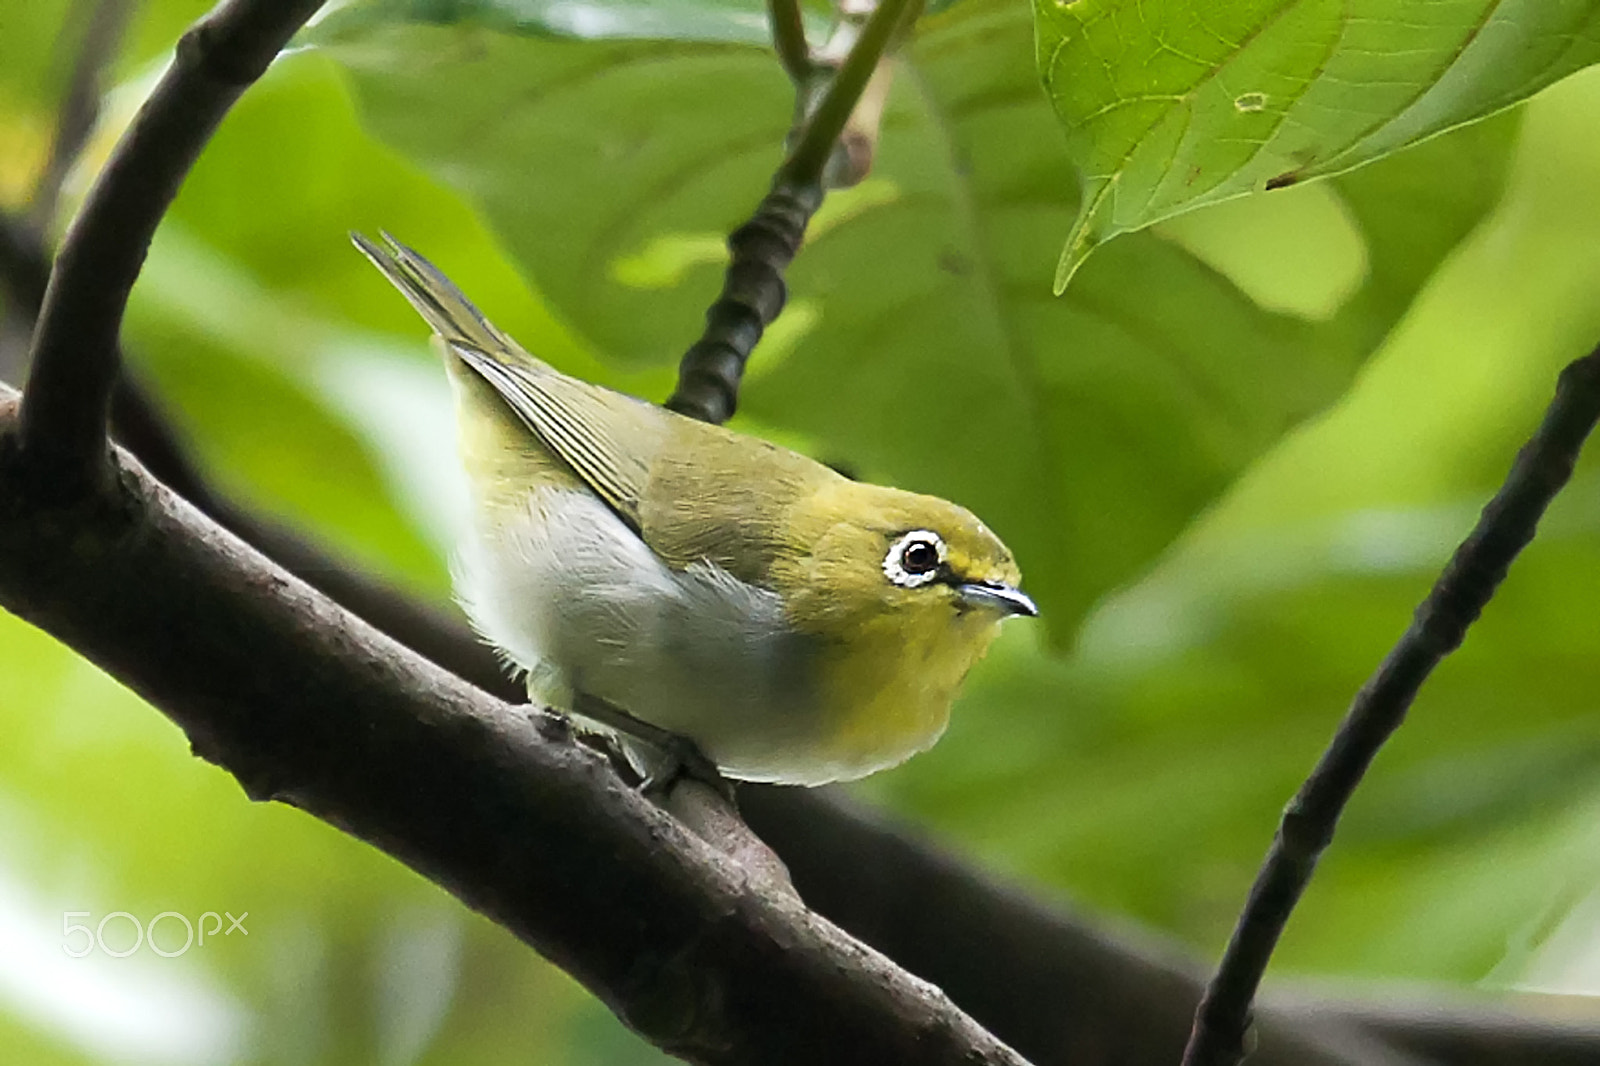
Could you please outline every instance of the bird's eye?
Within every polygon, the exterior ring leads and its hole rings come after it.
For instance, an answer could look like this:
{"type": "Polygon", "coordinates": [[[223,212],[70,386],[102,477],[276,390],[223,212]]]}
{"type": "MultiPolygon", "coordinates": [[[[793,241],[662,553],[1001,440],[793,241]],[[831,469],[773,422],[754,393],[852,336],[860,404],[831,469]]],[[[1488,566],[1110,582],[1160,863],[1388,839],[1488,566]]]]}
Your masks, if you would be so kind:
{"type": "Polygon", "coordinates": [[[944,542],[937,534],[924,530],[916,530],[903,535],[892,544],[883,562],[884,573],[894,583],[903,587],[912,588],[928,584],[939,577],[943,569],[946,551],[944,542]]]}
{"type": "Polygon", "coordinates": [[[908,545],[902,553],[902,566],[909,574],[923,574],[936,569],[939,563],[938,552],[936,546],[927,541],[917,541],[908,545]]]}

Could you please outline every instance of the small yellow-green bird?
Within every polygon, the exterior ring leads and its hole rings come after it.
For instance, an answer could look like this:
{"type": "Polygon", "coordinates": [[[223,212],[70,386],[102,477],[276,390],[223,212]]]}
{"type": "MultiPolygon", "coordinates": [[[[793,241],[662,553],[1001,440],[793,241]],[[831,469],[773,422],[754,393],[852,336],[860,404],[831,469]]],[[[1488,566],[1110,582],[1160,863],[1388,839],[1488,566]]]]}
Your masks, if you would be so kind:
{"type": "Polygon", "coordinates": [[[969,511],[938,498],[853,481],[799,454],[565,375],[536,359],[487,321],[447,278],[418,254],[386,237],[388,249],[356,234],[353,240],[433,327],[455,389],[461,455],[472,487],[474,528],[457,567],[457,593],[479,633],[525,674],[533,699],[572,712],[597,699],[661,731],[691,739],[724,775],[738,779],[809,785],[856,778],[899,763],[931,745],[944,730],[958,686],[1008,616],[1037,614],[1007,547],[969,511]]]}

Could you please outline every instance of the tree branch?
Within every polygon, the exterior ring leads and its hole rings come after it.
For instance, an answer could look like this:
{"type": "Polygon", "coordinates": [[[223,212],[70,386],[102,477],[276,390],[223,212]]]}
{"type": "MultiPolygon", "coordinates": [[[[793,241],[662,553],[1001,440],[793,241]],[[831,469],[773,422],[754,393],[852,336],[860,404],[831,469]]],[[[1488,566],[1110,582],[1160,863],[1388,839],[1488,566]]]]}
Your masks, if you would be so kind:
{"type": "Polygon", "coordinates": [[[687,416],[720,425],[734,414],[745,365],[764,330],[780,313],[788,295],[783,274],[798,251],[809,219],[821,204],[823,193],[820,185],[796,186],[778,182],[762,201],[751,220],[733,232],[728,241],[731,258],[720,295],[707,311],[705,331],[680,360],[678,384],[664,406],[687,416]]]}
{"type": "Polygon", "coordinates": [[[224,0],[179,40],[174,60],[111,155],[61,245],[35,331],[19,433],[20,446],[32,457],[26,467],[62,501],[97,487],[110,472],[107,425],[119,369],[117,341],[126,302],[159,221],[211,133],[243,90],[260,76],[293,33],[321,6],[321,0],[224,0]]]}
{"type": "MultiPolygon", "coordinates": [[[[1038,1066],[1164,1065],[1177,1062],[1202,985],[1198,964],[1188,953],[1154,937],[1110,933],[1002,885],[906,831],[819,792],[747,787],[741,791],[741,809],[752,827],[784,857],[801,897],[811,906],[937,986],[1038,1066]]],[[[1272,1016],[1265,1025],[1258,1066],[1398,1066],[1411,1060],[1378,1041],[1326,1017],[1318,1027],[1272,1016]]]]}
{"type": "Polygon", "coordinates": [[[775,50],[782,66],[797,87],[803,87],[816,70],[807,41],[799,0],[768,0],[768,14],[775,50]]]}
{"type": "Polygon", "coordinates": [[[940,993],[811,913],[785,891],[759,882],[618,780],[603,759],[572,741],[562,719],[501,704],[382,636],[202,517],[118,452],[106,490],[63,505],[32,491],[38,480],[16,438],[15,402],[0,400],[0,604],[68,643],[168,714],[187,733],[196,753],[232,772],[252,798],[287,801],[393,855],[507,927],[583,982],[644,1037],[673,1053],[700,1063],[1022,1064],[1023,1060],[967,1018],[940,993]]]}
{"type": "Polygon", "coordinates": [[[1600,417],[1600,348],[1566,367],[1541,427],[1520,453],[1502,488],[1484,509],[1475,529],[1458,548],[1402,638],[1360,692],[1326,752],[1288,807],[1220,964],[1197,1011],[1183,1066],[1234,1066],[1245,1056],[1251,1005],[1268,962],[1291,913],[1333,835],[1340,814],[1379,749],[1402,722],[1420,687],[1439,662],[1458,646],[1535,530],[1549,503],[1569,479],[1582,444],[1600,417]]]}
{"type": "MultiPolygon", "coordinates": [[[[895,37],[921,9],[922,0],[881,0],[811,114],[797,142],[750,220],[734,231],[728,241],[730,257],[722,291],[706,313],[706,329],[680,360],[678,384],[664,406],[687,416],[719,424],[733,416],[746,362],[769,324],[775,320],[788,299],[784,273],[799,250],[809,220],[821,204],[825,191],[824,172],[840,137],[895,37]]],[[[777,9],[784,0],[774,0],[774,33],[782,24],[777,9]]]]}
{"type": "Polygon", "coordinates": [[[816,106],[776,177],[774,184],[799,186],[820,185],[834,148],[891,44],[918,15],[924,0],[880,0],[816,106]]]}

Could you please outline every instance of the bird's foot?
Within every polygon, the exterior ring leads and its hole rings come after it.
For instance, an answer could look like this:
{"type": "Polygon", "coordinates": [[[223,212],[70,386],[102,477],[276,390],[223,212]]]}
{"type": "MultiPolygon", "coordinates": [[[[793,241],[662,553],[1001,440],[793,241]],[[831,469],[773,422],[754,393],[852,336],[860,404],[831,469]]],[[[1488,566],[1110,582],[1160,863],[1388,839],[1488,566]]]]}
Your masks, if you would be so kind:
{"type": "Polygon", "coordinates": [[[651,746],[659,750],[661,756],[644,776],[639,787],[642,793],[653,798],[666,796],[679,781],[687,779],[706,785],[721,796],[731,806],[736,804],[733,786],[692,739],[678,734],[667,733],[661,742],[650,740],[651,746]]]}
{"type": "Polygon", "coordinates": [[[686,779],[697,781],[709,787],[731,805],[736,804],[733,787],[693,739],[642,721],[605,700],[580,694],[575,701],[577,714],[604,726],[616,735],[623,759],[640,777],[639,791],[652,799],[664,798],[679,781],[686,779]]]}

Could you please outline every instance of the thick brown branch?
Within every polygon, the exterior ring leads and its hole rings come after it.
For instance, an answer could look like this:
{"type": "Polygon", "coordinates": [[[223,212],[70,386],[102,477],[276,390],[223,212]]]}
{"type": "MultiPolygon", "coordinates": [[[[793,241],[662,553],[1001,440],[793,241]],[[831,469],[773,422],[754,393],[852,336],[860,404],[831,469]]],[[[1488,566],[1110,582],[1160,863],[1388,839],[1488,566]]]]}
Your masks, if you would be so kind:
{"type": "MultiPolygon", "coordinates": [[[[1168,1065],[1177,1062],[1203,985],[1197,961],[1171,944],[1099,929],[982,875],[934,846],[822,793],[751,787],[741,792],[741,807],[750,825],[784,857],[799,892],[808,904],[944,990],[978,1020],[1040,1066],[1168,1065]]],[[[1411,1060],[1359,1032],[1324,1017],[1320,1027],[1270,1016],[1263,1026],[1259,1066],[1398,1066],[1411,1060]]]]}
{"type": "Polygon", "coordinates": [[[181,38],[173,62],[116,147],[67,234],[58,255],[35,332],[19,440],[31,457],[27,467],[57,499],[68,500],[99,484],[109,471],[107,429],[112,395],[119,372],[117,341],[124,309],[158,223],[206,141],[238,95],[264,72],[278,51],[321,4],[321,0],[225,0],[181,38]]]}
{"type": "Polygon", "coordinates": [[[1326,752],[1289,805],[1222,959],[1197,1012],[1193,1032],[1183,1060],[1185,1066],[1234,1066],[1245,1056],[1252,1001],[1275,946],[1323,851],[1329,844],[1342,811],[1378,751],[1402,721],[1422,684],[1441,660],[1459,645],[1522,549],[1530,541],[1547,506],[1570,477],[1581,446],[1600,417],[1600,353],[1600,348],[1563,370],[1555,396],[1538,431],[1521,452],[1501,489],[1484,509],[1474,530],[1456,551],[1404,635],[1358,695],[1326,752]]]}
{"type": "Polygon", "coordinates": [[[808,911],[780,887],[759,882],[620,782],[603,760],[571,740],[560,720],[502,704],[382,636],[216,527],[117,452],[107,490],[62,506],[31,491],[37,482],[17,444],[14,402],[0,402],[0,604],[70,644],[170,715],[185,730],[196,752],[232,772],[253,798],[288,801],[392,854],[519,935],[587,985],[643,1036],[696,1063],[1019,1063],[1023,1061],[927,986],[808,911]]]}

